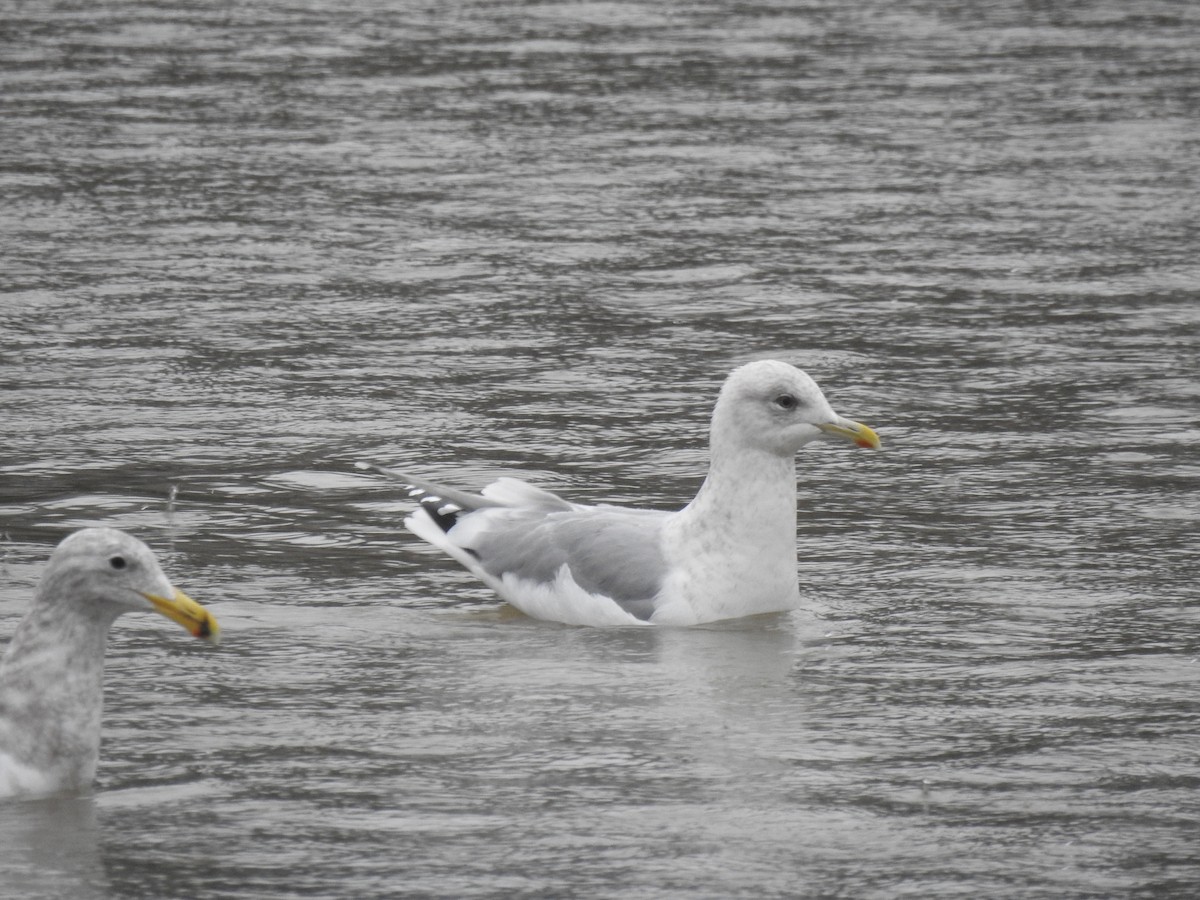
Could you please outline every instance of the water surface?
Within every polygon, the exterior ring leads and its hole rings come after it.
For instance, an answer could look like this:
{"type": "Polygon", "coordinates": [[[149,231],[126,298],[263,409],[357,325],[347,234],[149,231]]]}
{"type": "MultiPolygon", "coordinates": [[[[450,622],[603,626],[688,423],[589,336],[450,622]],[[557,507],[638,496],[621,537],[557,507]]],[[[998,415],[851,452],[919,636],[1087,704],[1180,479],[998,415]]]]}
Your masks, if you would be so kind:
{"type": "Polygon", "coordinates": [[[15,897],[833,897],[1192,898],[1200,881],[1198,491],[1200,270],[1196,227],[1200,18],[1179,3],[675,3],[9,4],[0,27],[0,634],[10,635],[55,541],[96,522],[125,527],[151,542],[174,580],[219,616],[226,640],[216,652],[145,616],[121,619],[109,650],[103,759],[92,796],[8,804],[0,814],[0,895],[15,897]],[[700,485],[710,404],[727,370],[757,356],[780,356],[811,371],[840,412],[879,428],[885,453],[815,445],[800,456],[802,612],[686,630],[569,628],[524,619],[401,528],[403,494],[353,468],[361,458],[475,486],[514,473],[579,500],[678,508],[700,485]]]}

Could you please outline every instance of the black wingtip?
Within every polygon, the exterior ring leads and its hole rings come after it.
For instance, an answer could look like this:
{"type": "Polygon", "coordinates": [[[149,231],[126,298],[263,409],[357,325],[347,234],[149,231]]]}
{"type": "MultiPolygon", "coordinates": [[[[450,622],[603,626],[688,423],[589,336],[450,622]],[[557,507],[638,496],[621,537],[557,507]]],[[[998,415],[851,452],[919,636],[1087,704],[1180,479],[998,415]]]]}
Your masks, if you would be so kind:
{"type": "Polygon", "coordinates": [[[460,516],[483,508],[503,505],[480,495],[469,493],[414,477],[399,471],[365,462],[360,462],[355,465],[359,470],[377,473],[399,482],[407,488],[408,495],[419,503],[424,510],[443,532],[449,532],[457,523],[460,516]]]}
{"type": "Polygon", "coordinates": [[[420,505],[441,530],[448,533],[457,523],[459,515],[464,511],[460,507],[435,495],[429,494],[419,488],[414,488],[409,492],[412,496],[417,497],[420,505]]]}

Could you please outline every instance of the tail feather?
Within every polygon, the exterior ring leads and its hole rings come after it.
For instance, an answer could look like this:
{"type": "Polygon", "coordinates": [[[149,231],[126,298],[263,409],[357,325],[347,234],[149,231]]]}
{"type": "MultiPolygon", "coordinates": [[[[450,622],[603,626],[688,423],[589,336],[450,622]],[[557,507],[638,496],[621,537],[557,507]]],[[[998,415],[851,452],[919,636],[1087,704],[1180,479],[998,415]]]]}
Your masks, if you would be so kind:
{"type": "Polygon", "coordinates": [[[519,479],[508,477],[500,477],[483,489],[482,494],[484,498],[499,505],[524,508],[536,508],[551,511],[568,511],[576,509],[574,505],[553,493],[537,487],[519,479]]]}
{"type": "Polygon", "coordinates": [[[466,492],[438,483],[419,478],[400,471],[360,461],[358,468],[387,476],[407,486],[409,495],[417,501],[429,518],[442,532],[447,533],[456,525],[460,516],[480,509],[500,507],[535,508],[550,511],[566,511],[577,509],[574,505],[552,493],[511,477],[501,477],[484,488],[480,494],[466,492]]]}
{"type": "Polygon", "coordinates": [[[418,501],[424,504],[429,498],[438,499],[466,511],[488,507],[501,506],[505,504],[478,494],[461,491],[451,487],[419,478],[397,470],[362,462],[356,464],[358,468],[378,473],[393,479],[409,487],[410,496],[424,498],[418,501]]]}
{"type": "Polygon", "coordinates": [[[376,472],[408,486],[413,497],[418,496],[422,493],[440,498],[459,507],[465,511],[497,506],[516,507],[531,507],[566,511],[576,509],[575,505],[553,493],[537,487],[519,479],[503,476],[486,486],[478,494],[462,491],[442,484],[417,477],[401,471],[360,461],[355,466],[362,470],[376,472]]]}

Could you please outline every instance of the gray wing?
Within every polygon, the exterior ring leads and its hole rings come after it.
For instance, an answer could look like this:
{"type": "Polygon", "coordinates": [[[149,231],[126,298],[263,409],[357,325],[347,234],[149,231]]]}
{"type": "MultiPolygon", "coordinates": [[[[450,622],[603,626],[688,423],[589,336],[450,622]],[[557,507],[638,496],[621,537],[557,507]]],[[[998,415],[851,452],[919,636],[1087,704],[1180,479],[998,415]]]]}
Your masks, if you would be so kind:
{"type": "Polygon", "coordinates": [[[471,551],[485,571],[497,578],[509,574],[526,581],[544,583],[553,581],[564,563],[582,590],[607,596],[636,618],[648,619],[654,611],[654,601],[661,588],[667,569],[662,550],[661,532],[668,513],[600,506],[561,511],[527,510],[479,511],[488,521],[460,546],[471,551]]]}
{"type": "Polygon", "coordinates": [[[609,597],[630,614],[645,621],[651,617],[666,571],[660,534],[668,513],[607,506],[574,505],[553,494],[516,479],[502,478],[475,495],[383,467],[359,462],[358,467],[375,471],[406,484],[433,524],[445,534],[446,545],[430,534],[425,538],[451,552],[460,548],[487,574],[499,579],[506,575],[537,585],[553,582],[565,563],[581,590],[609,597]]]}

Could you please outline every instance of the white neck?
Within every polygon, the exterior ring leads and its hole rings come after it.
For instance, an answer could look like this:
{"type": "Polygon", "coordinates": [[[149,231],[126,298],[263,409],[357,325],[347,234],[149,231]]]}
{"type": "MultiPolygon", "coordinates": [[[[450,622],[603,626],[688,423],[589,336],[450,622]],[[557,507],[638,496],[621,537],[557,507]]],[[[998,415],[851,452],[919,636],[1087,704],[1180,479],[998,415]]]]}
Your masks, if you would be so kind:
{"type": "Polygon", "coordinates": [[[759,451],[743,451],[735,461],[723,456],[714,457],[706,479],[696,497],[683,512],[692,516],[719,517],[728,523],[730,537],[771,539],[786,529],[787,543],[794,548],[797,504],[795,484],[796,480],[794,459],[759,451]]]}
{"type": "Polygon", "coordinates": [[[689,625],[683,604],[671,602],[677,597],[686,599],[686,605],[695,611],[695,621],[706,621],[750,613],[780,611],[798,604],[795,459],[763,451],[743,448],[736,454],[715,453],[709,473],[695,500],[669,520],[664,538],[664,552],[679,568],[679,575],[667,587],[666,603],[654,621],[689,625]]]}

